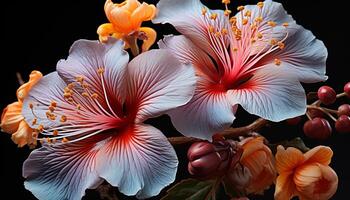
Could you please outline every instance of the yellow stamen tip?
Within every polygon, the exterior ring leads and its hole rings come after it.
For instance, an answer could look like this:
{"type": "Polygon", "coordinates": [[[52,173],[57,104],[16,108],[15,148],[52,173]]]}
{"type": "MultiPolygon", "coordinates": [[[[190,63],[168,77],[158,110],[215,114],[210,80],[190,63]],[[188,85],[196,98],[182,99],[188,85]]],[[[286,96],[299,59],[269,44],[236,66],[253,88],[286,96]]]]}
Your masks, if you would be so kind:
{"type": "Polygon", "coordinates": [[[243,25],[246,25],[248,23],[248,19],[244,18],[242,22],[243,25]]]}
{"type": "Polygon", "coordinates": [[[230,4],[230,0],[222,0],[222,3],[225,4],[230,4]]]}
{"type": "Polygon", "coordinates": [[[210,19],[215,20],[217,19],[217,13],[212,13],[210,17],[210,19]]]}
{"type": "Polygon", "coordinates": [[[207,10],[204,6],[201,11],[202,11],[202,15],[205,15],[207,12],[207,10]]]}
{"type": "Polygon", "coordinates": [[[228,9],[224,11],[224,15],[227,16],[229,16],[231,14],[231,10],[228,10],[228,9]]]}
{"type": "Polygon", "coordinates": [[[54,130],[53,132],[53,136],[57,136],[59,134],[58,130],[54,130]]]}
{"type": "Polygon", "coordinates": [[[281,60],[277,58],[276,57],[274,61],[277,66],[281,65],[281,60]]]}
{"type": "Polygon", "coordinates": [[[267,24],[272,27],[275,27],[276,26],[276,22],[272,21],[268,21],[267,24]]]}
{"type": "Polygon", "coordinates": [[[249,17],[251,17],[251,11],[249,10],[247,10],[244,15],[244,16],[249,17]]]}
{"type": "Polygon", "coordinates": [[[286,22],[282,24],[284,27],[288,27],[290,25],[286,22]]]}
{"type": "Polygon", "coordinates": [[[60,121],[61,123],[62,121],[62,123],[67,121],[67,117],[64,115],[62,115],[60,121]]]}
{"type": "Polygon", "coordinates": [[[102,67],[100,68],[98,68],[98,74],[102,75],[105,71],[106,70],[102,67]]]}
{"type": "Polygon", "coordinates": [[[65,136],[62,140],[63,143],[65,143],[69,141],[65,136]]]}
{"type": "Polygon", "coordinates": [[[258,2],[257,5],[259,8],[263,8],[264,4],[264,2],[258,2]]]}
{"type": "Polygon", "coordinates": [[[237,9],[238,11],[242,11],[246,8],[243,6],[238,6],[237,9]]]}

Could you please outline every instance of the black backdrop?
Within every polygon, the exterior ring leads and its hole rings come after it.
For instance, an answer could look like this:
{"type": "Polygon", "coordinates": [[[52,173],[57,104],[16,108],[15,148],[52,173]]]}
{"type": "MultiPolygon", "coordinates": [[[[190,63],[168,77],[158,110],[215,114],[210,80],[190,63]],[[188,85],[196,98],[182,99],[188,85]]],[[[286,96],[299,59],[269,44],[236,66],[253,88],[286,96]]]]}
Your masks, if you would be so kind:
{"type": "MultiPolygon", "coordinates": [[[[15,92],[18,86],[15,72],[21,72],[26,80],[31,70],[38,69],[45,74],[53,71],[58,60],[67,56],[70,45],[76,40],[81,38],[92,39],[97,39],[96,28],[102,23],[106,22],[103,10],[104,0],[92,0],[86,1],[80,0],[70,1],[66,0],[54,1],[31,1],[17,0],[1,3],[1,18],[2,46],[0,76],[1,85],[0,107],[3,108],[8,104],[16,100],[15,92]]],[[[327,72],[329,79],[326,84],[333,86],[337,91],[341,91],[345,83],[350,80],[348,60],[349,47],[349,33],[348,29],[349,15],[347,8],[341,1],[305,1],[301,2],[289,0],[291,1],[282,1],[287,11],[296,19],[298,23],[311,30],[319,39],[323,40],[328,48],[329,54],[327,72]]],[[[8,134],[0,133],[0,157],[1,164],[0,177],[1,185],[0,189],[1,199],[35,199],[30,193],[24,189],[21,174],[21,165],[30,152],[27,148],[18,149],[12,142],[8,134]]],[[[321,142],[313,141],[305,138],[306,143],[311,147],[322,144],[331,146],[335,153],[332,164],[339,177],[339,188],[333,199],[339,200],[348,199],[346,195],[350,186],[350,165],[348,161],[349,151],[350,134],[334,134],[329,140],[321,142]]],[[[290,127],[281,122],[261,131],[265,135],[273,142],[284,138],[303,137],[300,126],[290,127]]],[[[148,120],[168,135],[177,135],[166,115],[156,119],[148,120]]],[[[186,169],[186,152],[187,146],[176,147],[180,161],[180,167],[177,175],[179,179],[188,176],[186,169]]],[[[255,118],[248,115],[240,108],[237,114],[238,118],[234,125],[239,126],[248,123],[255,118]]],[[[159,39],[165,34],[173,33],[174,29],[167,25],[153,25],[146,23],[157,30],[159,39]]],[[[205,3],[211,7],[222,7],[220,0],[206,0],[205,3]]],[[[240,4],[256,3],[257,1],[239,0],[241,1],[233,1],[233,6],[240,4]]],[[[255,197],[251,199],[272,199],[273,189],[267,192],[266,197],[255,197]]],[[[307,91],[315,90],[322,84],[305,85],[307,91]]],[[[97,195],[93,192],[88,192],[88,199],[97,199],[97,195]]],[[[120,199],[132,199],[119,194],[120,199]]]]}

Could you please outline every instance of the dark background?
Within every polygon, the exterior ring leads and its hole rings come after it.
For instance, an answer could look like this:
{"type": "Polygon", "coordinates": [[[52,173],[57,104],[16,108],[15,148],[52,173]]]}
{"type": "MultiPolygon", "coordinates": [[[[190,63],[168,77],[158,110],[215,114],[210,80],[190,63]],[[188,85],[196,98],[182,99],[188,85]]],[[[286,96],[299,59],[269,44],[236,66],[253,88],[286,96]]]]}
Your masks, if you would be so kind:
{"type": "MultiPolygon", "coordinates": [[[[0,78],[1,84],[0,109],[16,100],[15,93],[18,85],[15,73],[20,71],[26,81],[28,75],[34,68],[46,74],[55,70],[55,65],[58,60],[67,56],[70,45],[76,40],[81,38],[90,39],[97,39],[96,29],[101,24],[107,22],[103,9],[104,0],[80,0],[70,1],[66,0],[56,1],[29,1],[18,0],[1,3],[1,31],[3,35],[1,39],[1,59],[0,78]]],[[[329,56],[327,63],[327,72],[329,79],[325,84],[332,86],[336,91],[341,92],[344,84],[350,80],[348,63],[349,57],[349,33],[348,29],[349,15],[346,5],[342,5],[342,1],[306,1],[301,2],[289,0],[290,1],[280,1],[297,22],[313,32],[317,38],[322,39],[328,48],[329,56]]],[[[300,136],[304,138],[307,145],[311,147],[322,144],[331,146],[335,153],[332,164],[339,177],[339,188],[333,199],[340,200],[347,199],[350,182],[349,146],[350,134],[334,134],[329,140],[320,142],[307,139],[303,137],[301,126],[291,127],[282,122],[266,128],[260,132],[273,142],[285,139],[300,136]]],[[[8,134],[0,133],[0,179],[2,183],[0,189],[1,199],[36,199],[23,186],[23,179],[21,175],[22,164],[30,152],[28,148],[18,148],[12,142],[8,134]]],[[[149,121],[168,135],[178,135],[171,125],[168,117],[164,116],[149,121]]],[[[187,163],[185,154],[187,146],[176,147],[180,162],[178,173],[178,179],[188,176],[186,168],[187,163]]],[[[255,118],[248,115],[240,108],[235,126],[246,125],[255,118]]],[[[156,29],[161,39],[163,34],[174,33],[174,29],[168,25],[153,25],[146,23],[156,29]]],[[[205,4],[211,7],[223,7],[220,0],[205,0],[205,4]]],[[[273,188],[266,193],[265,197],[254,197],[251,199],[273,199],[273,188]]],[[[307,91],[315,91],[322,83],[304,86],[307,91]]],[[[239,4],[257,3],[257,1],[233,1],[232,6],[236,7],[239,4]]],[[[97,194],[93,192],[88,192],[87,199],[98,199],[97,194]]],[[[119,194],[120,199],[130,199],[119,194]]],[[[338,102],[350,101],[344,99],[338,102]]],[[[156,3],[153,1],[146,1],[150,3],[156,3]]]]}

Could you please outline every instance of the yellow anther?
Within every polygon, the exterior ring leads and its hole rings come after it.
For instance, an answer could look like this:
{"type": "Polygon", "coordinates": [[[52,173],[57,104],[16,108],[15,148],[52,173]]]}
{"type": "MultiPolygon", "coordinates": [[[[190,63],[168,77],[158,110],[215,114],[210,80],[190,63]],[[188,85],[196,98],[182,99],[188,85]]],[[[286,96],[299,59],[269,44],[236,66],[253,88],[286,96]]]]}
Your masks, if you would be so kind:
{"type": "Polygon", "coordinates": [[[214,31],[214,27],[213,26],[209,26],[208,29],[210,33],[213,33],[214,31]]]}
{"type": "Polygon", "coordinates": [[[61,123],[62,121],[62,123],[67,121],[67,117],[64,115],[62,115],[60,121],[61,123]]]}
{"type": "Polygon", "coordinates": [[[224,27],[221,31],[221,32],[223,35],[227,35],[228,34],[228,30],[225,28],[224,27]]]}
{"type": "Polygon", "coordinates": [[[53,101],[51,101],[50,106],[55,107],[57,107],[57,102],[53,101]]]}
{"type": "Polygon", "coordinates": [[[49,107],[49,111],[54,112],[55,111],[55,107],[50,105],[49,107]]]}
{"type": "Polygon", "coordinates": [[[51,138],[47,137],[46,139],[47,143],[51,143],[51,138]]]}
{"type": "Polygon", "coordinates": [[[84,97],[89,97],[89,94],[86,92],[84,92],[80,94],[84,97]]]}
{"type": "Polygon", "coordinates": [[[41,133],[44,131],[44,126],[41,124],[40,124],[37,129],[38,132],[41,133]]]}
{"type": "Polygon", "coordinates": [[[259,8],[263,8],[264,4],[264,2],[258,2],[257,5],[259,8]]]}
{"type": "Polygon", "coordinates": [[[237,20],[237,18],[233,16],[233,17],[230,18],[229,22],[234,25],[236,24],[237,20]]]}
{"type": "Polygon", "coordinates": [[[71,93],[67,92],[66,91],[63,95],[65,99],[67,99],[71,97],[73,95],[71,93]]]}
{"type": "Polygon", "coordinates": [[[218,30],[215,34],[216,37],[220,37],[221,35],[221,34],[218,30]]]}
{"type": "Polygon", "coordinates": [[[100,75],[104,73],[105,71],[106,70],[102,67],[100,68],[98,68],[97,72],[98,70],[98,74],[100,74],[100,75]]]}
{"type": "Polygon", "coordinates": [[[252,23],[254,24],[251,24],[250,29],[253,30],[257,29],[257,27],[256,23],[252,23]]]}
{"type": "Polygon", "coordinates": [[[54,130],[53,132],[53,136],[57,136],[59,134],[58,130],[54,130]]]}
{"type": "Polygon", "coordinates": [[[70,89],[73,89],[74,87],[74,83],[70,83],[66,86],[70,89]]]}
{"type": "Polygon", "coordinates": [[[33,109],[34,105],[31,103],[29,103],[29,108],[32,109],[33,109]]]}
{"type": "Polygon", "coordinates": [[[49,119],[53,121],[56,120],[56,116],[55,115],[51,115],[49,119]]]}
{"type": "Polygon", "coordinates": [[[92,98],[97,99],[98,98],[98,94],[97,93],[93,93],[91,96],[92,98]]]}
{"type": "Polygon", "coordinates": [[[277,58],[275,58],[274,61],[277,66],[279,66],[281,64],[281,60],[277,58]]]}
{"type": "Polygon", "coordinates": [[[210,19],[215,20],[216,20],[217,16],[217,13],[212,13],[210,17],[210,19]]]}
{"type": "Polygon", "coordinates": [[[280,49],[284,49],[285,48],[285,44],[282,42],[278,42],[277,45],[278,45],[280,49]]]}
{"type": "Polygon", "coordinates": [[[34,118],[32,121],[32,125],[36,125],[37,121],[37,118],[34,118]]]}
{"type": "Polygon", "coordinates": [[[263,34],[259,32],[257,34],[257,38],[260,39],[263,37],[263,34]]]}
{"type": "Polygon", "coordinates": [[[278,42],[274,39],[271,39],[270,42],[271,45],[276,45],[277,43],[278,42]]]}
{"type": "Polygon", "coordinates": [[[243,25],[246,25],[248,23],[248,19],[246,18],[244,18],[242,22],[243,25]]]}
{"type": "Polygon", "coordinates": [[[249,17],[251,17],[251,11],[249,10],[247,10],[244,15],[244,16],[249,17]]]}
{"type": "Polygon", "coordinates": [[[263,19],[262,16],[259,16],[255,18],[255,22],[260,23],[264,20],[263,19]]]}
{"type": "Polygon", "coordinates": [[[275,27],[276,26],[276,22],[272,21],[268,21],[267,24],[272,27],[275,27]]]}
{"type": "Polygon", "coordinates": [[[78,110],[81,110],[81,105],[79,104],[77,104],[76,107],[78,110]]]}
{"type": "Polygon", "coordinates": [[[66,100],[71,103],[73,102],[73,98],[71,97],[66,100]]]}
{"type": "Polygon", "coordinates": [[[62,140],[62,143],[65,143],[69,141],[65,136],[62,140]]]}
{"type": "Polygon", "coordinates": [[[202,11],[202,15],[205,15],[207,12],[207,10],[204,6],[201,11],[202,11]]]}
{"type": "Polygon", "coordinates": [[[87,88],[90,86],[86,83],[84,83],[83,82],[82,87],[86,89],[87,88]]]}
{"type": "Polygon", "coordinates": [[[225,17],[226,16],[229,16],[231,14],[231,10],[226,9],[224,12],[225,17]]]}
{"type": "Polygon", "coordinates": [[[230,0],[222,0],[222,3],[225,4],[230,4],[230,0]]]}
{"type": "Polygon", "coordinates": [[[84,80],[84,77],[82,76],[77,76],[76,79],[76,81],[82,84],[84,80]]]}
{"type": "Polygon", "coordinates": [[[243,6],[238,6],[237,9],[238,11],[242,11],[246,8],[243,6]]]}
{"type": "Polygon", "coordinates": [[[251,39],[251,43],[255,43],[256,41],[256,39],[252,38],[251,39]]]}
{"type": "Polygon", "coordinates": [[[238,49],[239,48],[235,47],[232,49],[234,52],[238,51],[238,49]]]}
{"type": "Polygon", "coordinates": [[[282,24],[284,27],[288,27],[290,25],[286,22],[282,24]]]}

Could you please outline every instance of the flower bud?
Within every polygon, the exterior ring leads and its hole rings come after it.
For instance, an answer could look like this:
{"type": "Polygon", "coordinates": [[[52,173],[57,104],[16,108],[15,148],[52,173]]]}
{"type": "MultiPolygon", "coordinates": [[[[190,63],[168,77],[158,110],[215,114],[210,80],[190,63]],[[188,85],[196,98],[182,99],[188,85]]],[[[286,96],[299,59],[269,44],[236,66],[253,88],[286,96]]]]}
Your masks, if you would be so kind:
{"type": "Polygon", "coordinates": [[[205,178],[222,175],[232,166],[236,165],[239,160],[240,155],[238,149],[237,143],[231,140],[214,140],[213,143],[207,142],[208,141],[198,142],[194,143],[189,149],[187,154],[189,161],[188,165],[188,169],[190,174],[198,177],[199,178],[205,178]]]}

